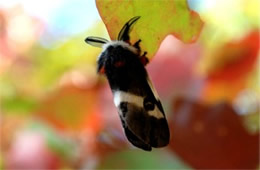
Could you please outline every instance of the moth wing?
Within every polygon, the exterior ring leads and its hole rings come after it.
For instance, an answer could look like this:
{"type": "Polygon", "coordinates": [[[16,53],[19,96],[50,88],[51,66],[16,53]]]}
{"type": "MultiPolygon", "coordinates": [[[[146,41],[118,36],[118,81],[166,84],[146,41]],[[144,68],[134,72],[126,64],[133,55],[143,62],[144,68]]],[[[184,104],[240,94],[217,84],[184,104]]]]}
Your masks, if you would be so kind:
{"type": "Polygon", "coordinates": [[[129,141],[134,145],[145,150],[149,150],[153,147],[162,147],[168,145],[169,141],[169,130],[167,121],[165,117],[163,109],[157,93],[153,87],[151,82],[149,78],[147,78],[147,83],[145,87],[141,87],[140,91],[142,91],[143,95],[139,95],[128,92],[123,92],[118,91],[114,96],[115,103],[118,108],[125,132],[126,135],[129,141]]]}
{"type": "Polygon", "coordinates": [[[137,137],[132,131],[128,129],[128,126],[126,126],[125,120],[120,116],[121,121],[123,125],[124,131],[127,138],[133,145],[139,148],[143,148],[142,149],[147,151],[151,151],[152,149],[151,145],[150,145],[146,143],[142,140],[137,137]]]}

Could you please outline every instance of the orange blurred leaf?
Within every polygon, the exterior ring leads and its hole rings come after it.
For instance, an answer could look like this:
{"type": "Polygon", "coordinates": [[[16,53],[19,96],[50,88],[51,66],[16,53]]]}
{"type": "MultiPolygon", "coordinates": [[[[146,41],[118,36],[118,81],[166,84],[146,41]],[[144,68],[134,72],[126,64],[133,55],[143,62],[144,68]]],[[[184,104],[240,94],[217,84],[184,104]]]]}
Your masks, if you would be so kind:
{"type": "Polygon", "coordinates": [[[204,100],[209,101],[215,101],[221,99],[227,99],[230,101],[244,88],[246,87],[247,79],[249,75],[257,66],[257,62],[259,50],[259,40],[260,36],[258,31],[253,31],[243,39],[237,42],[230,42],[224,45],[215,51],[212,52],[208,59],[211,60],[207,63],[205,63],[207,68],[206,67],[207,77],[205,86],[202,96],[204,100]]]}
{"type": "Polygon", "coordinates": [[[79,130],[89,128],[93,130],[93,132],[98,132],[102,126],[102,120],[100,116],[99,117],[99,112],[97,100],[97,91],[96,87],[88,89],[81,89],[74,86],[68,85],[67,87],[63,87],[51,96],[46,98],[43,102],[38,112],[37,112],[40,117],[44,119],[58,128],[68,130],[79,130]]]}

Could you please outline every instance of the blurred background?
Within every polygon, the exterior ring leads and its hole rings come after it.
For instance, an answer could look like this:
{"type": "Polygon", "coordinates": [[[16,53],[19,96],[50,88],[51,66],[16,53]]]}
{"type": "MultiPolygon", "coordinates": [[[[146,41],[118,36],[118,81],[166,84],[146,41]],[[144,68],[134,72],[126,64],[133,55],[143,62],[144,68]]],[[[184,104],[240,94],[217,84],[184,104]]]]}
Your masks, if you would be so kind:
{"type": "Polygon", "coordinates": [[[104,77],[96,74],[96,58],[101,50],[85,44],[84,39],[91,34],[109,39],[108,35],[96,8],[94,0],[55,0],[36,1],[30,0],[2,0],[0,4],[0,139],[1,143],[0,162],[0,169],[143,169],[200,169],[204,168],[213,169],[259,169],[259,104],[260,100],[259,71],[259,38],[260,2],[256,0],[189,0],[188,4],[191,9],[199,13],[204,24],[200,37],[195,43],[185,44],[171,35],[165,38],[153,60],[147,67],[149,73],[159,94],[167,115],[171,133],[171,141],[168,147],[160,149],[155,149],[151,152],[145,152],[132,146],[124,135],[108,84],[104,77]]]}

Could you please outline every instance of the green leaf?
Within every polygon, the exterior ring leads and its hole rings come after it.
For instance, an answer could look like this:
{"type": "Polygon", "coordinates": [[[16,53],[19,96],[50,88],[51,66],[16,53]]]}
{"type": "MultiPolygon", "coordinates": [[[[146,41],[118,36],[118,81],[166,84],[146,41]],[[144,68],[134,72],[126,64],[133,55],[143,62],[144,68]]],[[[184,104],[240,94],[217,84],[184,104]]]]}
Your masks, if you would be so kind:
{"type": "Polygon", "coordinates": [[[140,45],[141,45],[142,50],[148,52],[148,58],[152,58],[158,49],[162,41],[167,35],[171,34],[185,43],[194,42],[198,37],[203,25],[203,23],[197,13],[190,10],[188,6],[187,1],[183,0],[96,0],[96,4],[102,19],[106,26],[111,39],[114,40],[116,39],[119,32],[125,23],[130,19],[135,16],[142,16],[138,21],[134,27],[132,32],[130,34],[132,44],[139,39],[143,40],[140,45]]]}
{"type": "Polygon", "coordinates": [[[16,96],[12,98],[5,98],[2,102],[2,106],[4,111],[10,113],[28,114],[32,114],[30,113],[36,108],[38,104],[36,100],[28,96],[16,96]]]}
{"type": "Polygon", "coordinates": [[[187,170],[192,169],[182,162],[174,155],[169,153],[162,149],[154,150],[151,152],[145,152],[141,150],[136,150],[130,149],[132,150],[124,150],[126,151],[112,153],[105,157],[102,161],[97,169],[155,169],[183,169],[187,170]]]}

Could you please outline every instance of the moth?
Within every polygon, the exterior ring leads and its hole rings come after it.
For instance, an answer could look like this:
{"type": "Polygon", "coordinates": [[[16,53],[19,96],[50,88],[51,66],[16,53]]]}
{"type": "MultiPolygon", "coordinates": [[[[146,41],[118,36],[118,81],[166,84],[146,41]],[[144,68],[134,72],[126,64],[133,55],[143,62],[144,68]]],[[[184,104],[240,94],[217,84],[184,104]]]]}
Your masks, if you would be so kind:
{"type": "Polygon", "coordinates": [[[105,75],[108,81],[113,94],[114,103],[117,108],[126,137],[133,145],[147,151],[151,151],[152,147],[156,148],[168,145],[170,136],[169,129],[163,108],[158,95],[149,77],[145,68],[148,62],[148,58],[146,56],[147,52],[141,54],[140,39],[132,45],[130,42],[130,38],[129,34],[137,20],[141,17],[137,16],[130,19],[122,28],[118,35],[117,41],[109,41],[103,38],[90,36],[85,39],[85,42],[93,46],[104,48],[103,49],[97,60],[97,66],[98,64],[97,72],[105,75]]]}

